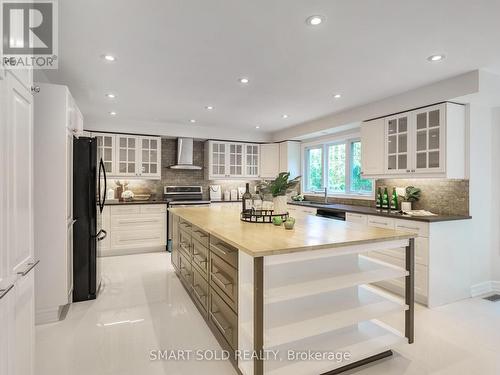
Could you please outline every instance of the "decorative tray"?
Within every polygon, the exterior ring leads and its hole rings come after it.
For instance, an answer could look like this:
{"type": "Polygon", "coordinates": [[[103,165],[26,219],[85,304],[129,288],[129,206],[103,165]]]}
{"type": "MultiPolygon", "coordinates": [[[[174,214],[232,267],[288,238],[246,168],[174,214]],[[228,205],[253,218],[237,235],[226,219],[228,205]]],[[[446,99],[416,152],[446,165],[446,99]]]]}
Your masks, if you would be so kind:
{"type": "Polygon", "coordinates": [[[248,210],[241,212],[240,217],[242,221],[254,223],[272,223],[274,217],[280,217],[283,221],[287,220],[289,216],[288,212],[284,214],[274,214],[274,210],[259,210],[251,209],[253,210],[248,210]]]}

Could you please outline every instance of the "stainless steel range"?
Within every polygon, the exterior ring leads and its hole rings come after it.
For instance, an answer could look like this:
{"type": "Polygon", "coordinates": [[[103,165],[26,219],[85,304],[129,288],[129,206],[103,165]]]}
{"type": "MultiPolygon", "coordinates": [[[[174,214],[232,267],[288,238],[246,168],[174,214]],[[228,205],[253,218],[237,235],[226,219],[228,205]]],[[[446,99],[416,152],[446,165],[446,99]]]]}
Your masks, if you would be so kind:
{"type": "MultiPolygon", "coordinates": [[[[202,186],[164,186],[164,199],[167,203],[167,207],[185,207],[189,206],[193,207],[200,206],[206,206],[210,205],[210,201],[206,200],[203,200],[203,190],[202,186]]],[[[167,215],[167,240],[168,238],[167,247],[168,251],[171,251],[172,247],[172,222],[170,212],[167,215]]]]}

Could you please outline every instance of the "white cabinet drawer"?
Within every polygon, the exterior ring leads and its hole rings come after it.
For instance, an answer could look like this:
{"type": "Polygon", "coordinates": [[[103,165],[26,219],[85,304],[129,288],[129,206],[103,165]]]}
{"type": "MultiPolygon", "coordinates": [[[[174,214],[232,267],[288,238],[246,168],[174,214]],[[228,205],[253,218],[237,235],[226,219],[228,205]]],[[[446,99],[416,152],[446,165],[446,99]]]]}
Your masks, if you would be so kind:
{"type": "Polygon", "coordinates": [[[156,229],[144,229],[142,230],[138,230],[114,231],[111,240],[111,245],[113,249],[140,248],[144,247],[148,247],[165,246],[166,244],[164,230],[156,229]]]}
{"type": "Polygon", "coordinates": [[[417,234],[419,236],[424,237],[428,237],[429,235],[429,224],[424,222],[411,221],[407,220],[395,220],[395,229],[401,231],[413,233],[417,234]]]}
{"type": "Polygon", "coordinates": [[[112,206],[111,209],[111,214],[112,216],[116,215],[131,214],[139,214],[140,212],[140,206],[138,205],[118,205],[116,206],[112,206]]]}
{"type": "Polygon", "coordinates": [[[112,231],[117,230],[128,230],[156,228],[160,228],[165,229],[165,214],[144,214],[142,215],[133,215],[127,216],[123,215],[111,217],[111,227],[112,231]]]}
{"type": "Polygon", "coordinates": [[[383,217],[377,216],[368,216],[367,221],[368,225],[370,226],[382,228],[387,229],[394,229],[395,225],[395,223],[394,219],[390,218],[383,217]]]}
{"type": "Polygon", "coordinates": [[[146,205],[142,205],[140,206],[140,210],[141,214],[158,213],[166,213],[166,204],[150,204],[146,205]]]}
{"type": "MultiPolygon", "coordinates": [[[[420,264],[415,264],[415,292],[421,296],[428,297],[428,267],[420,264]]],[[[376,252],[374,252],[369,254],[369,256],[374,258],[385,262],[391,264],[401,267],[405,268],[404,260],[376,252]]],[[[391,285],[398,288],[396,291],[394,288],[387,288],[402,295],[403,295],[405,288],[405,278],[398,278],[400,279],[387,280],[379,284],[382,286],[391,285]]]]}
{"type": "MultiPolygon", "coordinates": [[[[415,263],[423,265],[428,266],[429,250],[429,242],[428,238],[422,237],[416,237],[415,240],[415,263]]],[[[390,256],[399,259],[404,262],[405,258],[405,249],[391,249],[390,250],[376,251],[378,253],[390,256]]]]}
{"type": "Polygon", "coordinates": [[[347,212],[346,215],[346,221],[349,222],[361,224],[367,225],[367,216],[362,214],[353,213],[347,212]]]}

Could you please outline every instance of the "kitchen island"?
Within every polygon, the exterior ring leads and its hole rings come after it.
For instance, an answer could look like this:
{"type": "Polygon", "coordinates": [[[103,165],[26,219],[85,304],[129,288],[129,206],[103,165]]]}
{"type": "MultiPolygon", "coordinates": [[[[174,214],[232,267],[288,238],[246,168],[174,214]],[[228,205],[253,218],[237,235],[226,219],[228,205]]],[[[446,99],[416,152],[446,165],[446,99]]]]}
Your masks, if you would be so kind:
{"type": "Polygon", "coordinates": [[[172,262],[184,286],[222,346],[231,352],[233,364],[244,374],[318,374],[332,371],[343,371],[392,355],[391,348],[404,342],[412,343],[414,332],[414,234],[336,221],[308,215],[296,216],[295,229],[289,230],[269,224],[240,222],[238,208],[218,207],[173,208],[174,228],[172,262]],[[406,292],[403,299],[387,295],[369,284],[395,278],[405,278],[406,292]],[[369,252],[389,249],[402,252],[405,258],[405,267],[399,267],[366,257],[369,252]],[[389,314],[399,313],[405,316],[404,333],[377,320],[389,314]]]}

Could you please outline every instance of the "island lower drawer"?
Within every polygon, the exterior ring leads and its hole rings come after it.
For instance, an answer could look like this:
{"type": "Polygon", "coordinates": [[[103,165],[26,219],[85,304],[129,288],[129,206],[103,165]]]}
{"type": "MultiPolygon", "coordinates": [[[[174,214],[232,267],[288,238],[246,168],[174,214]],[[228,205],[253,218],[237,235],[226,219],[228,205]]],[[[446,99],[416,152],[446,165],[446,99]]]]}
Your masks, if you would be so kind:
{"type": "Polygon", "coordinates": [[[221,295],[227,303],[235,311],[237,311],[237,301],[238,279],[238,274],[237,270],[227,263],[224,260],[213,253],[211,253],[210,264],[210,280],[212,287],[219,291],[221,295]]]}
{"type": "Polygon", "coordinates": [[[208,300],[209,288],[208,283],[201,275],[195,267],[192,268],[193,274],[193,283],[192,287],[193,295],[195,300],[203,309],[205,313],[208,311],[208,300]]]}
{"type": "Polygon", "coordinates": [[[212,236],[211,235],[210,242],[210,248],[211,252],[216,254],[222,259],[237,269],[238,267],[238,250],[235,248],[212,236]]]}
{"type": "Polygon", "coordinates": [[[196,264],[199,268],[204,278],[208,278],[208,268],[209,250],[199,242],[193,238],[192,242],[193,264],[196,264]]]}
{"type": "Polygon", "coordinates": [[[217,329],[227,341],[232,349],[237,349],[238,344],[237,333],[237,327],[238,321],[237,316],[218,294],[212,289],[210,291],[210,297],[209,320],[217,329]]]}
{"type": "Polygon", "coordinates": [[[190,234],[186,233],[184,230],[179,230],[179,247],[180,251],[184,253],[185,256],[189,259],[193,258],[192,257],[191,247],[192,243],[190,234]]]}
{"type": "Polygon", "coordinates": [[[192,266],[188,259],[182,254],[184,253],[180,253],[179,260],[179,271],[181,278],[182,281],[187,285],[189,289],[192,284],[192,266]]]}
{"type": "Polygon", "coordinates": [[[204,246],[208,248],[209,246],[209,234],[202,230],[197,227],[193,226],[192,229],[191,234],[192,232],[192,238],[196,240],[204,246]]]}

